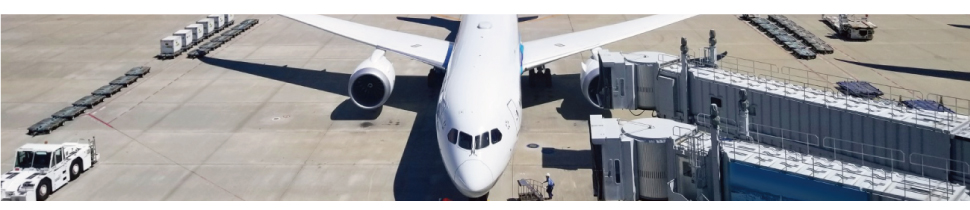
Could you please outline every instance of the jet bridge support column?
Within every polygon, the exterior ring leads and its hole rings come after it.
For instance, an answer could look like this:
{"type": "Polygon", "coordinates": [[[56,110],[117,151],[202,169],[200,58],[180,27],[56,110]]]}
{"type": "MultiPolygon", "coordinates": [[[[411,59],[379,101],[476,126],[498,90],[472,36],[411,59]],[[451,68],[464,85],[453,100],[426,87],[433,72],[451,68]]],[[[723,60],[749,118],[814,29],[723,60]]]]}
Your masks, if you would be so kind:
{"type": "Polygon", "coordinates": [[[681,37],[681,54],[680,59],[681,71],[677,83],[677,88],[679,92],[677,97],[680,110],[679,109],[680,114],[678,117],[682,123],[693,123],[690,116],[689,105],[689,92],[688,90],[689,86],[688,77],[689,72],[688,59],[688,50],[686,38],[681,37]]]}
{"type": "Polygon", "coordinates": [[[749,118],[750,103],[747,97],[746,89],[742,89],[739,91],[740,103],[740,107],[743,114],[743,116],[742,117],[744,121],[743,134],[747,139],[750,139],[749,127],[750,123],[749,118]]]}
{"type": "Polygon", "coordinates": [[[716,44],[717,42],[715,36],[715,32],[712,28],[710,31],[709,45],[710,43],[707,54],[707,65],[713,68],[717,68],[718,67],[717,60],[717,55],[716,44]]]}
{"type": "Polygon", "coordinates": [[[711,104],[711,122],[712,126],[711,135],[711,148],[707,156],[706,155],[708,170],[708,179],[704,181],[708,183],[706,190],[710,196],[711,200],[718,201],[722,201],[721,185],[723,182],[721,176],[721,159],[720,161],[721,152],[719,143],[720,139],[720,135],[719,128],[720,118],[717,105],[715,104],[711,104]]]}

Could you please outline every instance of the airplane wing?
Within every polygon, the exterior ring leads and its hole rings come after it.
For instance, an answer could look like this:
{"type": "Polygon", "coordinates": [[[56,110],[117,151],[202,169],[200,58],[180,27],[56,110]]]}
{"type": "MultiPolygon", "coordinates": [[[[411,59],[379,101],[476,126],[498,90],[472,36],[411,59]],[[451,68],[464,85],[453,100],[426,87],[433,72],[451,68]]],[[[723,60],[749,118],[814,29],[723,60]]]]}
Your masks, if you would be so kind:
{"type": "Polygon", "coordinates": [[[281,15],[283,16],[329,32],[350,39],[381,49],[391,51],[416,59],[433,66],[441,68],[446,68],[448,58],[452,46],[451,42],[416,35],[399,32],[365,25],[330,17],[318,15],[281,15]]]}
{"type": "Polygon", "coordinates": [[[551,62],[570,55],[604,45],[649,31],[695,16],[696,15],[655,15],[646,17],[620,23],[577,32],[530,41],[523,43],[523,67],[529,68],[551,62]]]}

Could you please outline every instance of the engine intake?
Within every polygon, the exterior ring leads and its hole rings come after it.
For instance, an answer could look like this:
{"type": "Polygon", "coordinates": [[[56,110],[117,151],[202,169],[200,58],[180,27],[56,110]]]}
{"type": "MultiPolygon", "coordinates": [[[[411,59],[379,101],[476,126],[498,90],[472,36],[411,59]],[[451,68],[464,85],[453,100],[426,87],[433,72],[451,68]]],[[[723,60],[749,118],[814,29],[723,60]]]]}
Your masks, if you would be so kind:
{"type": "Polygon", "coordinates": [[[359,64],[353,74],[351,75],[348,89],[351,100],[358,106],[364,109],[374,109],[383,105],[389,98],[393,90],[395,78],[395,72],[393,67],[390,62],[386,59],[384,50],[375,50],[371,57],[359,64]]]}
{"type": "Polygon", "coordinates": [[[588,102],[594,106],[601,108],[607,108],[603,105],[606,101],[602,92],[604,87],[600,80],[600,72],[598,58],[598,48],[595,49],[591,58],[582,63],[582,72],[580,76],[581,82],[581,89],[585,98],[586,98],[588,102]]]}

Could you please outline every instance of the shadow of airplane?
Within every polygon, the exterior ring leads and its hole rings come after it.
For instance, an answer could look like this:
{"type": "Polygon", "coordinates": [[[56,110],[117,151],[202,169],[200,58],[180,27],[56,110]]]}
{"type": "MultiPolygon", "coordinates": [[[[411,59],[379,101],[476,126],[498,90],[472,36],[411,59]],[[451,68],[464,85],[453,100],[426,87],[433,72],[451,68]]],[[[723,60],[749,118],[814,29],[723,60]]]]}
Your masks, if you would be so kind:
{"type": "Polygon", "coordinates": [[[402,17],[397,17],[398,20],[401,20],[416,23],[432,26],[440,27],[448,30],[449,34],[446,36],[445,41],[454,42],[457,34],[460,23],[460,21],[452,20],[438,17],[434,16],[429,17],[431,18],[424,19],[420,18],[402,17]]]}
{"type": "Polygon", "coordinates": [[[954,24],[947,24],[953,27],[963,28],[966,29],[970,29],[970,25],[954,24]]]}
{"type": "Polygon", "coordinates": [[[544,147],[541,149],[542,157],[542,168],[554,168],[568,170],[588,169],[592,169],[593,161],[593,157],[592,150],[565,150],[548,147],[544,147]]]}
{"type": "MultiPolygon", "coordinates": [[[[395,91],[384,105],[411,111],[417,113],[395,175],[393,186],[395,200],[418,200],[433,201],[443,197],[454,198],[464,197],[451,182],[444,167],[436,140],[434,126],[435,100],[439,91],[433,91],[427,87],[425,76],[402,75],[396,77],[395,91]]],[[[346,96],[350,74],[270,65],[208,57],[203,57],[198,59],[207,64],[266,78],[323,91],[346,96]]],[[[374,120],[380,115],[382,108],[374,110],[365,110],[357,107],[349,98],[336,107],[331,114],[331,120],[374,120]]]]}
{"type": "MultiPolygon", "coordinates": [[[[401,75],[396,77],[394,92],[384,105],[417,113],[396,172],[393,188],[395,200],[437,200],[441,198],[458,198],[463,197],[448,177],[442,161],[435,134],[434,119],[438,88],[428,88],[425,76],[401,75]]],[[[348,85],[350,74],[280,66],[229,60],[211,57],[200,57],[200,61],[206,64],[326,92],[348,96],[348,85]]],[[[553,75],[553,88],[528,88],[526,76],[522,76],[523,92],[523,108],[539,105],[562,99],[563,103],[558,109],[563,118],[573,120],[587,120],[590,113],[609,113],[609,110],[601,110],[587,103],[579,91],[579,74],[567,74],[565,75],[553,75]]],[[[375,120],[381,113],[382,109],[366,110],[359,108],[348,99],[336,107],[331,114],[331,120],[375,120]]]]}
{"type": "Polygon", "coordinates": [[[878,69],[903,73],[913,74],[934,77],[953,79],[957,80],[966,81],[970,81],[970,72],[951,71],[947,70],[932,69],[912,67],[897,66],[887,65],[868,63],[859,62],[840,59],[835,59],[840,61],[857,65],[878,69]]]}

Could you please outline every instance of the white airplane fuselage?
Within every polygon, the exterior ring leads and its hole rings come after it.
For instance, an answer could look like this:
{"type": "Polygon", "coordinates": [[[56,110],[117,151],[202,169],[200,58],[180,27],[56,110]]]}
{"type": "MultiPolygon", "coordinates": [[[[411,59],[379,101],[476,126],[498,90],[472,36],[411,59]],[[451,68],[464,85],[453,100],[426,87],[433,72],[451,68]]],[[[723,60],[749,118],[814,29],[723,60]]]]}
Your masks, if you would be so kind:
{"type": "Polygon", "coordinates": [[[518,30],[516,15],[466,15],[462,17],[454,45],[446,62],[447,69],[437,103],[436,116],[437,140],[444,164],[451,180],[463,195],[474,198],[485,196],[495,184],[509,164],[521,125],[521,92],[522,50],[518,30]]]}

